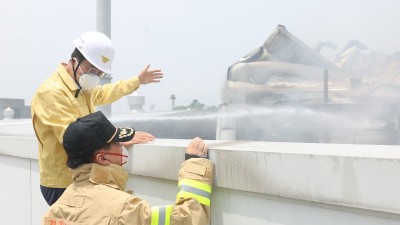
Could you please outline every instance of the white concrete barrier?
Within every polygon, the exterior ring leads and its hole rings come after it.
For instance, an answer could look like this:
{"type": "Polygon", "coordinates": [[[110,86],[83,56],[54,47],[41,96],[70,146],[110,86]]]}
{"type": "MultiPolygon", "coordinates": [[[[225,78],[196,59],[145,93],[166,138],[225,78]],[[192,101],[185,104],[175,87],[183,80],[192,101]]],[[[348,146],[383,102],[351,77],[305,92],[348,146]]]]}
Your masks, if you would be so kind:
{"type": "MultiPolygon", "coordinates": [[[[295,225],[347,224],[358,225],[400,225],[400,146],[282,143],[223,141],[206,141],[210,148],[210,158],[216,163],[215,174],[215,183],[212,196],[212,225],[230,224],[295,225]]],[[[0,123],[0,176],[2,180],[0,187],[0,198],[2,202],[2,224],[39,224],[41,216],[48,208],[40,193],[37,154],[37,141],[31,130],[30,121],[24,123],[0,123]]],[[[153,205],[170,204],[174,202],[177,191],[177,172],[184,159],[184,152],[189,140],[158,139],[152,143],[137,145],[129,149],[130,155],[127,167],[130,177],[127,189],[133,189],[136,195],[147,200],[153,205]]]]}

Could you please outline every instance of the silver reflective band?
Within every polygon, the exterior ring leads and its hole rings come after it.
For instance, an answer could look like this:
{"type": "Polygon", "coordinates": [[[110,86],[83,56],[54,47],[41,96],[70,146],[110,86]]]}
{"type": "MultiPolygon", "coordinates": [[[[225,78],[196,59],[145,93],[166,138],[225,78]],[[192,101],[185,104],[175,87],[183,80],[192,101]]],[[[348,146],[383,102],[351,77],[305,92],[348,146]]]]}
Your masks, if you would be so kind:
{"type": "Polygon", "coordinates": [[[196,199],[199,203],[208,206],[210,206],[210,201],[211,201],[210,197],[212,186],[206,183],[200,181],[189,179],[183,179],[178,182],[179,192],[178,192],[176,201],[178,202],[182,199],[188,198],[192,198],[196,199]]]}
{"type": "Polygon", "coordinates": [[[163,206],[157,207],[159,206],[153,207],[152,208],[152,214],[151,225],[170,225],[170,218],[172,211],[172,205],[165,205],[167,206],[163,206]]]}
{"type": "Polygon", "coordinates": [[[165,223],[165,207],[160,207],[159,210],[159,218],[158,225],[164,225],[165,223]]]}
{"type": "Polygon", "coordinates": [[[180,188],[181,191],[185,191],[188,192],[204,197],[208,199],[210,199],[211,192],[210,194],[209,192],[196,188],[185,185],[181,185],[180,188]]]}

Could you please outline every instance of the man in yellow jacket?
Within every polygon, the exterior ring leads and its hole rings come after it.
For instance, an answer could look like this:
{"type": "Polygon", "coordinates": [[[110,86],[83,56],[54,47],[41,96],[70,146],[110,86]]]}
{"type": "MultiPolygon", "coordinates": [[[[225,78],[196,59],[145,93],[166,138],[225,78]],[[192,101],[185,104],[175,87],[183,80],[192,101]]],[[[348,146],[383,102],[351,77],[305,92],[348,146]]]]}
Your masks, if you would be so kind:
{"type": "Polygon", "coordinates": [[[129,141],[134,137],[135,131],[131,128],[115,128],[100,111],[79,119],[69,125],[64,135],[64,146],[68,155],[68,165],[72,170],[74,182],[68,187],[60,198],[55,202],[44,216],[41,224],[48,225],[56,224],[67,225],[85,224],[90,225],[130,225],[193,225],[205,225],[210,223],[210,200],[213,177],[213,162],[207,159],[208,149],[204,141],[199,138],[194,138],[187,148],[185,157],[186,161],[182,163],[179,173],[178,193],[175,204],[158,207],[150,207],[147,202],[124,191],[129,176],[122,166],[127,161],[127,156],[123,154],[121,142],[129,141]]]}
{"type": "MultiPolygon", "coordinates": [[[[78,118],[89,114],[95,112],[95,107],[99,105],[109,104],[134,91],[142,84],[159,82],[163,75],[160,70],[149,70],[149,65],[138,75],[126,80],[122,80],[114,83],[101,86],[97,85],[99,80],[107,73],[111,73],[111,66],[114,56],[114,49],[111,40],[105,35],[99,32],[92,31],[82,34],[78,39],[74,40],[75,49],[72,54],[68,64],[61,63],[56,71],[40,85],[33,98],[31,105],[31,110],[33,126],[39,143],[39,152],[40,186],[42,194],[49,205],[53,204],[72,181],[72,177],[70,172],[66,165],[67,156],[62,144],[62,138],[65,130],[69,124],[78,118]]],[[[135,138],[124,144],[128,145],[155,140],[153,135],[145,132],[137,132],[135,138]]]]}

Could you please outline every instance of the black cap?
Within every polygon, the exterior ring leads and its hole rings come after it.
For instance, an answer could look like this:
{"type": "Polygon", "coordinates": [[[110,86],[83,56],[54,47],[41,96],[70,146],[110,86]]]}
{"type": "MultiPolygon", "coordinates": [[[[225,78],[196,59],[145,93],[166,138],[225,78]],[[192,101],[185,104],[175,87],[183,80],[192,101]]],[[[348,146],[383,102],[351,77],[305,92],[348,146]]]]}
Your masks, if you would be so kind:
{"type": "Polygon", "coordinates": [[[135,134],[135,130],[132,128],[117,128],[106,118],[102,112],[98,111],[78,119],[70,124],[67,128],[64,134],[63,139],[63,143],[64,147],[67,152],[69,160],[71,158],[80,157],[85,155],[90,156],[97,150],[103,147],[106,143],[115,142],[124,142],[129,141],[133,138],[135,134]]]}

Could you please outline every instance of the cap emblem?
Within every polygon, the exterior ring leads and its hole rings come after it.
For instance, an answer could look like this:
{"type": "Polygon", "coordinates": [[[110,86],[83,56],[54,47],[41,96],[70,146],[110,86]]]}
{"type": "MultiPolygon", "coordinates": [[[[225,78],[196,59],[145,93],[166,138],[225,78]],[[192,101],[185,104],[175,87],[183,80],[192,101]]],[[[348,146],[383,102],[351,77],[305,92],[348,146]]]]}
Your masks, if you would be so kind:
{"type": "Polygon", "coordinates": [[[133,133],[133,129],[121,128],[120,129],[121,131],[119,135],[119,138],[124,138],[132,135],[133,133]]]}

